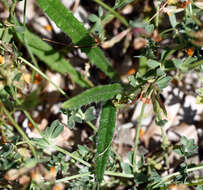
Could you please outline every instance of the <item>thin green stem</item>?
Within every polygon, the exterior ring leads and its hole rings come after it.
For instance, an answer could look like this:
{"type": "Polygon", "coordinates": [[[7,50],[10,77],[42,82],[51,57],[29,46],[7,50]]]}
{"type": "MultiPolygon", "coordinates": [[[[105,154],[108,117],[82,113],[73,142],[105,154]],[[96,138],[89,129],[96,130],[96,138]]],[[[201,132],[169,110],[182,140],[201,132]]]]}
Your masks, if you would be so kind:
{"type": "MultiPolygon", "coordinates": [[[[39,69],[38,63],[37,62],[29,46],[27,42],[27,38],[26,40],[24,33],[23,36],[24,44],[31,59],[35,66],[35,67],[39,69]]],[[[33,83],[35,74],[37,73],[35,72],[37,71],[33,70],[31,80],[33,85],[33,83]]]]}
{"type": "Polygon", "coordinates": [[[95,133],[97,132],[97,128],[89,121],[85,122],[92,128],[95,133]]]}
{"type": "Polygon", "coordinates": [[[56,180],[55,183],[65,183],[71,180],[83,177],[88,176],[92,175],[91,174],[90,172],[86,172],[86,173],[79,174],[67,177],[65,177],[61,179],[56,180]]]}
{"type": "Polygon", "coordinates": [[[170,28],[165,30],[159,34],[162,38],[163,36],[163,34],[176,30],[174,28],[170,28]]]}
{"type": "Polygon", "coordinates": [[[109,171],[105,171],[104,174],[105,175],[113,176],[118,177],[130,178],[134,178],[134,175],[132,174],[128,174],[115,172],[109,171]]]}
{"type": "Polygon", "coordinates": [[[95,2],[110,12],[114,15],[116,16],[114,17],[117,17],[127,28],[129,25],[127,21],[127,20],[114,10],[106,4],[100,0],[94,0],[95,2]]]}
{"type": "Polygon", "coordinates": [[[23,18],[23,24],[25,28],[26,22],[26,9],[27,5],[26,7],[27,3],[27,0],[24,1],[24,5],[23,18]]]}
{"type": "Polygon", "coordinates": [[[55,149],[58,150],[58,151],[63,153],[67,155],[81,163],[88,167],[92,167],[90,166],[92,165],[87,162],[81,159],[67,151],[57,146],[55,146],[55,149]]]}
{"type": "Polygon", "coordinates": [[[196,67],[202,64],[203,64],[203,60],[199,60],[201,61],[198,61],[192,64],[189,64],[188,67],[189,68],[191,69],[196,67]]]}
{"type": "Polygon", "coordinates": [[[34,127],[35,129],[36,127],[36,129],[43,138],[44,136],[44,134],[43,133],[38,126],[31,117],[29,113],[27,111],[23,110],[24,113],[30,122],[31,122],[34,127]]]}
{"type": "Polygon", "coordinates": [[[160,7],[160,3],[158,3],[157,12],[159,14],[156,15],[155,22],[156,28],[158,28],[159,22],[159,15],[160,7]]]}
{"type": "Polygon", "coordinates": [[[36,160],[37,158],[38,160],[37,155],[35,149],[29,139],[21,128],[12,117],[8,110],[7,110],[3,104],[2,105],[2,109],[6,115],[8,119],[9,119],[16,129],[24,139],[26,141],[30,148],[36,160]]]}
{"type": "MultiPolygon", "coordinates": [[[[181,173],[180,172],[177,172],[173,173],[162,178],[160,182],[161,183],[159,183],[152,187],[154,187],[155,188],[159,186],[160,184],[164,183],[171,178],[175,177],[176,176],[181,175],[181,173]]],[[[203,169],[203,164],[201,164],[197,166],[192,168],[187,169],[186,172],[193,172],[194,171],[203,169]]]]}
{"type": "Polygon", "coordinates": [[[137,152],[139,140],[139,136],[140,132],[142,119],[144,114],[145,105],[147,104],[143,103],[142,106],[140,116],[139,118],[137,127],[136,132],[136,136],[134,146],[133,162],[133,172],[136,173],[137,169],[137,162],[136,160],[137,156],[137,152]]]}
{"type": "Polygon", "coordinates": [[[25,46],[33,63],[34,63],[35,67],[39,69],[39,67],[35,58],[29,46],[25,37],[24,35],[24,40],[25,46]]]}
{"type": "Polygon", "coordinates": [[[46,75],[37,68],[34,66],[29,62],[23,58],[21,57],[18,58],[18,59],[25,63],[25,64],[29,66],[37,72],[44,78],[52,84],[61,94],[68,98],[65,92],[58,86],[46,75]]]}
{"type": "Polygon", "coordinates": [[[160,7],[159,9],[148,21],[149,24],[156,16],[157,18],[157,14],[158,16],[159,14],[165,7],[168,3],[168,1],[167,1],[162,5],[161,9],[160,7]]]}
{"type": "Polygon", "coordinates": [[[159,126],[161,127],[162,142],[162,147],[164,151],[164,155],[166,163],[167,168],[169,168],[169,163],[168,158],[167,147],[169,146],[169,142],[167,136],[166,136],[164,131],[163,126],[159,126]]]}
{"type": "Polygon", "coordinates": [[[3,31],[1,39],[2,39],[2,42],[7,42],[8,28],[5,28],[3,31]]]}
{"type": "MultiPolygon", "coordinates": [[[[174,173],[173,173],[167,176],[162,178],[163,181],[165,181],[171,178],[182,174],[180,172],[176,172],[174,173]]],[[[189,172],[193,172],[194,171],[203,169],[203,164],[201,164],[192,168],[190,168],[185,171],[189,172]]]]}
{"type": "Polygon", "coordinates": [[[9,11],[10,15],[9,16],[9,20],[12,24],[14,22],[15,18],[15,9],[17,1],[15,0],[12,2],[12,4],[9,11]]]}

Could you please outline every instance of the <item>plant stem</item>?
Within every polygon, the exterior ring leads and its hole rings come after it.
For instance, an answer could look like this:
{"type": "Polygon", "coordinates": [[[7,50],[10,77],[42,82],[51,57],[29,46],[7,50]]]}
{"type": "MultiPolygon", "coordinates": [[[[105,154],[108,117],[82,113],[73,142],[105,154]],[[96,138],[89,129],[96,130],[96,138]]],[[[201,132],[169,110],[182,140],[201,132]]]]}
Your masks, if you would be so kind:
{"type": "Polygon", "coordinates": [[[29,146],[36,160],[38,159],[37,156],[35,149],[29,139],[21,128],[12,117],[9,112],[2,103],[2,108],[8,119],[9,119],[16,129],[24,139],[29,146]]]}
{"type": "Polygon", "coordinates": [[[133,162],[133,172],[136,173],[137,169],[137,160],[136,162],[137,155],[137,151],[139,139],[140,130],[141,128],[141,124],[144,113],[145,105],[147,104],[143,103],[142,106],[140,116],[139,118],[137,127],[136,132],[136,136],[134,146],[133,162]]]}
{"type": "Polygon", "coordinates": [[[44,134],[43,133],[38,126],[31,117],[29,113],[27,111],[23,110],[24,113],[30,122],[31,122],[34,127],[35,129],[36,127],[36,129],[43,138],[44,136],[44,134]]]}
{"type": "MultiPolygon", "coordinates": [[[[154,188],[158,187],[161,183],[164,183],[171,178],[172,178],[176,176],[181,175],[181,173],[180,172],[176,172],[174,173],[173,173],[162,178],[160,183],[159,183],[152,187],[154,187],[154,188]]],[[[197,166],[192,168],[186,169],[187,174],[189,172],[190,172],[198,170],[203,169],[203,164],[201,164],[197,166]]]]}
{"type": "Polygon", "coordinates": [[[168,3],[168,1],[167,1],[162,5],[161,9],[160,7],[159,9],[148,21],[149,24],[156,16],[157,18],[157,14],[158,16],[159,14],[165,7],[168,3]]]}
{"type": "Polygon", "coordinates": [[[105,171],[104,174],[105,175],[113,176],[118,177],[130,178],[134,178],[134,175],[133,174],[129,174],[121,173],[110,171],[105,171]]]}
{"type": "Polygon", "coordinates": [[[1,36],[2,42],[7,42],[8,28],[5,28],[2,33],[2,38],[1,36]]]}
{"type": "Polygon", "coordinates": [[[95,2],[110,12],[114,15],[116,16],[114,17],[117,17],[127,28],[129,25],[127,21],[127,20],[114,10],[106,4],[100,0],[94,0],[95,2]]]}
{"type": "Polygon", "coordinates": [[[188,65],[188,69],[189,67],[191,69],[200,65],[203,64],[203,60],[199,60],[201,61],[198,61],[194,63],[188,65]]]}
{"type": "Polygon", "coordinates": [[[174,28],[170,28],[168,29],[167,29],[160,33],[161,34],[159,34],[162,38],[163,34],[176,30],[174,28]]]}
{"type": "Polygon", "coordinates": [[[24,5],[23,18],[23,24],[25,28],[26,22],[26,9],[27,5],[26,7],[27,3],[27,0],[24,1],[24,5]]]}
{"type": "Polygon", "coordinates": [[[89,176],[92,174],[90,172],[86,172],[86,173],[79,174],[67,177],[65,177],[61,179],[56,180],[55,183],[62,183],[60,182],[66,183],[66,182],[71,180],[74,179],[81,178],[82,177],[89,176]]]}
{"type": "Polygon", "coordinates": [[[37,72],[44,78],[52,84],[61,94],[68,98],[68,97],[64,91],[58,86],[46,75],[37,68],[34,66],[29,62],[23,58],[21,57],[17,58],[29,66],[37,72]]]}
{"type": "MultiPolygon", "coordinates": [[[[203,164],[201,164],[192,168],[187,169],[186,171],[188,172],[192,172],[198,170],[203,169],[203,164]]],[[[163,181],[165,181],[169,179],[170,178],[177,176],[181,174],[180,172],[176,172],[174,173],[173,173],[167,176],[162,178],[163,181]]]]}
{"type": "Polygon", "coordinates": [[[162,140],[162,147],[164,151],[164,155],[167,168],[169,168],[169,166],[168,153],[166,152],[168,152],[167,149],[169,145],[169,142],[167,136],[166,137],[163,127],[165,126],[160,126],[161,130],[162,140]]]}
{"type": "Polygon", "coordinates": [[[81,163],[88,167],[92,167],[90,166],[92,165],[87,162],[81,159],[67,151],[57,146],[53,147],[60,152],[61,152],[67,155],[81,163]]]}
{"type": "Polygon", "coordinates": [[[15,19],[15,9],[17,1],[15,0],[13,0],[12,4],[9,11],[10,12],[9,17],[9,19],[8,20],[13,23],[15,19]]]}
{"type": "Polygon", "coordinates": [[[89,121],[85,122],[92,128],[95,133],[97,132],[97,128],[89,121]]]}

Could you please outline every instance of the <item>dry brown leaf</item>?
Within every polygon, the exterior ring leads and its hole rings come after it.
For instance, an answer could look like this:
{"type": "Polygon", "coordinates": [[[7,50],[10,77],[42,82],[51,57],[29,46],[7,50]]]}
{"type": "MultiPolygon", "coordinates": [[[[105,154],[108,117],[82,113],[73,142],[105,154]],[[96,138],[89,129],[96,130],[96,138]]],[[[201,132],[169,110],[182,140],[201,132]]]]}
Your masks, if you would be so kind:
{"type": "Polygon", "coordinates": [[[131,29],[127,29],[123,31],[115,36],[111,39],[107,41],[106,41],[101,44],[102,48],[106,49],[111,47],[115,45],[115,44],[119,42],[129,33],[131,29]]]}
{"type": "Polygon", "coordinates": [[[147,40],[141,37],[138,37],[134,39],[133,44],[134,49],[138,50],[144,47],[146,47],[147,43],[147,40]]]}

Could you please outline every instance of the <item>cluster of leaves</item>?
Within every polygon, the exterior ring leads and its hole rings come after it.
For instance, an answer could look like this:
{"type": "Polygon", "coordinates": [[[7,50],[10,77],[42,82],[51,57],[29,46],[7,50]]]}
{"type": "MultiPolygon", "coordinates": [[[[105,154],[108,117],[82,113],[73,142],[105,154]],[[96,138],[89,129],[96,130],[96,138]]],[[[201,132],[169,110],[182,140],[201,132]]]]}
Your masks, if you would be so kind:
{"type": "MultiPolygon", "coordinates": [[[[159,160],[153,159],[146,161],[143,154],[136,167],[135,153],[129,152],[129,163],[123,163],[111,149],[115,126],[117,109],[126,105],[133,104],[139,99],[145,104],[152,102],[158,125],[163,127],[167,121],[161,118],[167,114],[160,96],[161,92],[174,78],[169,71],[175,71],[178,81],[184,73],[194,69],[198,72],[202,72],[202,58],[200,46],[202,46],[202,32],[200,20],[201,10],[194,4],[189,3],[183,10],[185,14],[181,22],[177,21],[173,5],[177,11],[184,1],[173,2],[169,0],[166,8],[172,28],[163,29],[160,38],[170,38],[172,42],[168,45],[159,44],[157,40],[151,39],[161,20],[157,17],[155,25],[145,21],[133,21],[127,22],[117,11],[132,2],[132,0],[117,0],[112,8],[98,0],[94,0],[107,10],[107,14],[100,6],[97,14],[90,15],[89,19],[94,25],[89,32],[73,15],[71,11],[66,9],[58,0],[37,0],[38,5],[56,24],[59,28],[69,36],[75,45],[80,46],[82,51],[88,56],[90,63],[96,65],[107,76],[111,79],[111,84],[93,87],[66,101],[62,105],[62,112],[67,115],[67,124],[71,129],[78,123],[86,122],[91,126],[91,121],[96,119],[94,112],[94,107],[90,107],[84,111],[84,107],[92,103],[102,102],[102,106],[99,124],[99,129],[95,131],[96,137],[91,139],[95,149],[93,150],[86,146],[78,145],[76,151],[72,153],[56,145],[56,138],[64,131],[64,127],[57,119],[42,132],[31,119],[29,119],[42,137],[30,140],[14,120],[5,107],[9,108],[12,113],[19,109],[23,110],[26,116],[29,117],[25,109],[26,99],[22,98],[23,90],[26,85],[26,80],[23,80],[23,76],[26,72],[23,62],[39,73],[46,79],[48,79],[39,69],[37,64],[34,66],[23,60],[14,43],[8,43],[16,37],[26,47],[33,62],[35,63],[34,55],[54,70],[63,74],[68,73],[74,82],[82,87],[89,88],[90,86],[86,78],[80,73],[66,60],[64,56],[27,29],[25,25],[21,26],[16,19],[14,11],[17,0],[11,4],[5,3],[11,12],[8,22],[0,25],[2,40],[0,44],[1,53],[8,61],[3,62],[0,66],[0,104],[2,108],[1,112],[5,114],[28,145],[34,157],[25,159],[25,155],[19,154],[17,145],[23,144],[15,134],[7,138],[7,142],[1,147],[0,165],[4,172],[14,168],[23,173],[23,168],[33,168],[37,165],[48,161],[46,168],[54,166],[58,172],[59,182],[73,181],[69,183],[69,189],[77,189],[81,187],[88,189],[112,186],[103,180],[105,174],[119,177],[130,178],[125,185],[135,188],[140,186],[148,189],[163,188],[167,189],[170,183],[187,183],[191,167],[187,162],[187,158],[198,152],[193,140],[188,140],[184,137],[181,138],[181,145],[175,148],[175,152],[185,159],[180,166],[180,170],[169,177],[163,178],[156,170],[160,170],[159,160]],[[123,84],[100,48],[96,45],[91,33],[96,34],[103,42],[105,38],[104,25],[110,20],[116,17],[129,29],[129,34],[143,38],[146,42],[146,46],[140,51],[138,72],[134,75],[129,76],[129,84],[123,84]],[[55,155],[50,155],[50,151],[60,151],[55,155]],[[30,167],[26,163],[32,160],[34,164],[30,167]],[[184,48],[187,54],[179,54],[184,48]],[[70,174],[69,178],[61,178],[70,174]],[[81,164],[86,166],[81,169],[81,164]],[[72,174],[77,172],[77,176],[72,174]]],[[[27,187],[31,189],[49,188],[47,184],[52,185],[52,182],[34,182],[34,178],[27,187]]],[[[7,122],[3,118],[1,122],[2,130],[2,140],[5,132],[9,136],[8,126],[4,124],[7,122]]],[[[157,4],[157,11],[163,9],[166,4],[161,0],[157,4]]],[[[202,103],[202,89],[200,91],[198,99],[202,103]]],[[[167,152],[166,143],[163,149],[167,152]]],[[[115,180],[116,185],[121,181],[115,180]]]]}
{"type": "Polygon", "coordinates": [[[63,111],[66,115],[67,113],[67,123],[68,127],[72,129],[75,125],[75,122],[80,123],[82,123],[84,121],[89,122],[87,121],[91,121],[95,119],[96,119],[96,118],[93,112],[94,112],[94,107],[90,107],[83,113],[81,109],[73,110],[74,111],[66,110],[68,111],[63,111]]]}

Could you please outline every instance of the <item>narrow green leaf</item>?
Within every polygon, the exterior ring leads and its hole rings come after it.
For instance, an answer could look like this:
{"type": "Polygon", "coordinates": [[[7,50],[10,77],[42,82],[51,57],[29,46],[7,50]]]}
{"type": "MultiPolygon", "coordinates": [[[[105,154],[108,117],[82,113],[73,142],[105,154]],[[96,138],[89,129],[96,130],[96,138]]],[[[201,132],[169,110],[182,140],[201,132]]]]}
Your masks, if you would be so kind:
{"type": "Polygon", "coordinates": [[[175,28],[177,24],[176,18],[175,14],[172,14],[169,16],[169,20],[172,27],[175,28]]]}
{"type": "Polygon", "coordinates": [[[63,74],[68,73],[75,82],[79,85],[83,87],[89,87],[89,86],[85,81],[84,79],[74,68],[62,55],[55,50],[49,45],[43,41],[36,35],[27,30],[24,33],[24,38],[23,37],[23,33],[16,33],[16,35],[21,42],[21,43],[25,43],[24,39],[25,39],[27,44],[33,53],[34,54],[41,60],[45,63],[52,69],[63,74]]]}
{"type": "Polygon", "coordinates": [[[94,88],[86,90],[86,91],[76,96],[69,100],[68,100],[62,104],[62,108],[67,109],[73,109],[80,108],[81,106],[89,104],[93,102],[105,101],[110,99],[117,95],[118,94],[123,92],[123,87],[119,84],[109,84],[111,85],[98,86],[94,88]]]}
{"type": "MultiPolygon", "coordinates": [[[[73,16],[72,12],[65,7],[60,1],[56,0],[37,0],[38,3],[40,7],[56,24],[63,31],[72,39],[73,43],[78,45],[81,46],[91,46],[95,44],[94,39],[90,36],[88,32],[82,24],[73,16]]],[[[99,68],[108,76],[111,78],[115,77],[116,75],[107,59],[104,55],[104,54],[99,47],[92,47],[88,48],[81,48],[82,51],[86,53],[90,60],[92,64],[94,64],[99,68]]]]}
{"type": "Polygon", "coordinates": [[[116,0],[114,8],[117,8],[115,9],[119,8],[119,9],[123,7],[129,3],[133,2],[135,0],[116,0]]]}
{"type": "Polygon", "coordinates": [[[116,109],[110,101],[108,101],[103,105],[100,122],[100,126],[98,131],[97,148],[96,168],[96,177],[99,183],[101,183],[103,179],[105,169],[109,154],[112,140],[115,126],[116,114],[116,109]]]}

